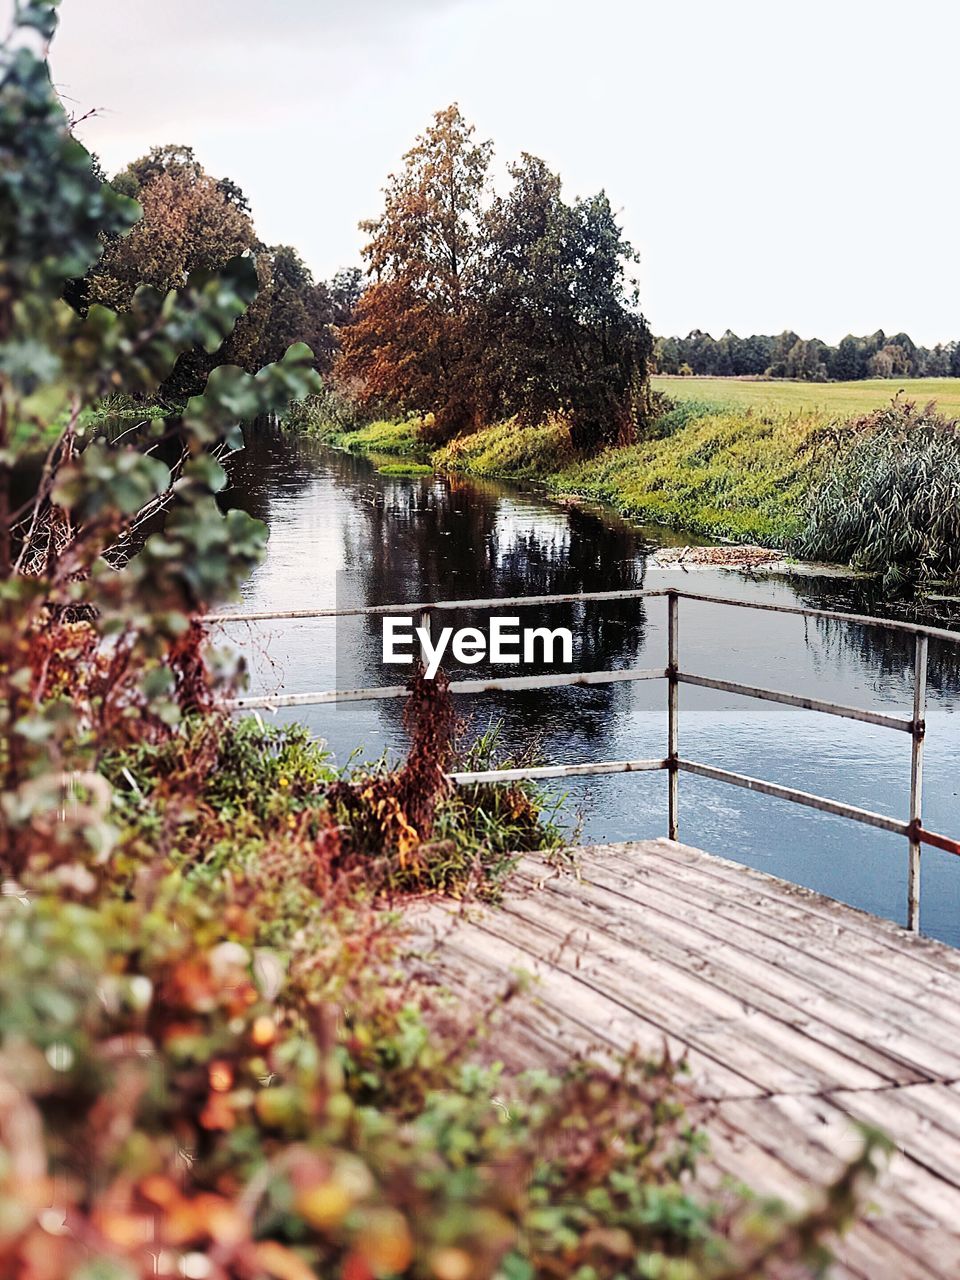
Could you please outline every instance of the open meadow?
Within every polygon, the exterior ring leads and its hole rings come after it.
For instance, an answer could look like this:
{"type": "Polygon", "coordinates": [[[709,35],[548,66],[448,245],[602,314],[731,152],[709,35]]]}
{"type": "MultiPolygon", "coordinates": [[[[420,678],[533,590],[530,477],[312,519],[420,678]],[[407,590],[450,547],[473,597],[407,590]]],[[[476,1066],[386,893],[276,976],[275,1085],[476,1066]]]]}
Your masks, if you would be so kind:
{"type": "Polygon", "coordinates": [[[846,417],[881,407],[902,389],[907,397],[922,405],[934,399],[943,414],[960,416],[960,378],[874,379],[845,382],[823,383],[779,380],[753,380],[729,377],[695,377],[657,376],[652,379],[653,386],[674,398],[727,404],[738,407],[772,407],[778,410],[800,413],[822,413],[846,417]]]}

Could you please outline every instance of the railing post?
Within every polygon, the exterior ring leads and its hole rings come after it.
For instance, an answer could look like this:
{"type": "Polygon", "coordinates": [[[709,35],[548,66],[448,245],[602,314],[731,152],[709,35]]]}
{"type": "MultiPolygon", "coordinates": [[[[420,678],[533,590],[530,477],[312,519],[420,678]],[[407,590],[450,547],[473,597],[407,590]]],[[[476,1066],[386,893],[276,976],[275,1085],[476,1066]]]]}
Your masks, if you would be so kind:
{"type": "MultiPolygon", "coordinates": [[[[429,638],[431,635],[431,624],[432,614],[430,609],[425,609],[420,613],[419,624],[429,638]]],[[[428,663],[428,659],[426,649],[421,641],[420,648],[420,654],[421,662],[425,671],[428,663]]]]}
{"type": "Polygon", "coordinates": [[[911,733],[912,739],[909,819],[913,832],[909,838],[908,901],[907,924],[911,931],[920,932],[920,864],[921,844],[915,833],[922,823],[922,793],[923,749],[925,734],[926,695],[928,640],[925,634],[916,636],[915,656],[913,716],[911,733]]]}
{"type": "Polygon", "coordinates": [[[678,764],[679,746],[678,724],[679,714],[678,610],[679,599],[677,591],[672,589],[667,592],[668,610],[668,659],[667,670],[668,692],[668,839],[678,840],[679,820],[678,786],[679,774],[678,764]]]}

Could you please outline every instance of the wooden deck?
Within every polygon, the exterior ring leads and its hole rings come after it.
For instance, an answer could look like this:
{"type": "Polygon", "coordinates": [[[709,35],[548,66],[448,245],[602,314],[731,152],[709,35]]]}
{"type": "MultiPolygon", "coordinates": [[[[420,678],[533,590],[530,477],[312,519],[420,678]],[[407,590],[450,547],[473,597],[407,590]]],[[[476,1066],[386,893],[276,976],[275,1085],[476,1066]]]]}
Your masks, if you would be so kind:
{"type": "Polygon", "coordinates": [[[578,872],[559,871],[534,857],[523,859],[499,908],[434,904],[425,910],[418,951],[439,980],[479,995],[496,989],[510,969],[522,969],[539,979],[497,1031],[497,1050],[511,1066],[557,1065],[574,1051],[670,1050],[688,1057],[694,1108],[710,1135],[712,1151],[705,1178],[733,1176],[758,1191],[802,1204],[860,1144],[849,1117],[883,1129],[899,1147],[860,1221],[839,1246],[834,1277],[869,1280],[939,1280],[960,1276],[960,952],[780,880],[665,839],[575,850],[578,872]]]}

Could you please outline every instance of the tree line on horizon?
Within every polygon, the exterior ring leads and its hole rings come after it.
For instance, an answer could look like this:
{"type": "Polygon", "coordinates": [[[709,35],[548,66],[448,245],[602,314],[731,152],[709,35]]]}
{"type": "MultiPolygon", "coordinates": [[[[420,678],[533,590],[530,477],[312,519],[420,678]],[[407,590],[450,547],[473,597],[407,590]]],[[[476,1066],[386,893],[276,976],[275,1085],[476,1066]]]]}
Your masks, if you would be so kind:
{"type": "Polygon", "coordinates": [[[818,339],[803,339],[789,329],[778,335],[753,335],[741,339],[728,328],[718,340],[697,328],[684,337],[660,337],[655,340],[654,359],[656,371],[662,374],[708,376],[752,376],[813,381],[848,381],[878,378],[960,377],[960,342],[950,342],[930,348],[919,346],[904,332],[889,336],[881,329],[868,336],[847,335],[834,347],[818,339]]]}

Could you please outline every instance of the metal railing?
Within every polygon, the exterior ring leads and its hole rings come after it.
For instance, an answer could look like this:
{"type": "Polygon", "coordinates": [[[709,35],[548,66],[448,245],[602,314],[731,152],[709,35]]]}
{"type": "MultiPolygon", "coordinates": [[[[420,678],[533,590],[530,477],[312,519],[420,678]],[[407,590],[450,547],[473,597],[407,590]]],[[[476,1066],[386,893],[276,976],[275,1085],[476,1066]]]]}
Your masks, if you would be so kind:
{"type": "MultiPolygon", "coordinates": [[[[468,600],[454,600],[322,610],[300,610],[210,615],[201,620],[209,624],[419,614],[422,627],[429,628],[433,612],[487,608],[503,609],[585,602],[608,602],[661,597],[667,598],[667,666],[449,682],[450,692],[461,695],[663,679],[667,681],[667,754],[662,758],[595,762],[452,773],[449,777],[454,785],[558,778],[660,770],[668,772],[668,837],[677,841],[679,829],[679,774],[687,773],[787,801],[900,835],[908,839],[908,928],[920,930],[920,854],[923,844],[960,856],[960,841],[923,828],[922,819],[922,779],[925,730],[928,641],[933,638],[960,645],[960,632],[868,616],[777,604],[753,602],[667,588],[468,600]],[[910,734],[911,746],[909,815],[904,820],[682,757],[679,751],[679,687],[681,683],[846,718],[910,734]],[[906,633],[914,637],[913,707],[910,719],[828,701],[682,671],[679,662],[679,603],[680,599],[841,622],[906,633]]],[[[409,692],[406,684],[233,699],[226,705],[229,710],[277,709],[340,702],[404,698],[409,692]]]]}

